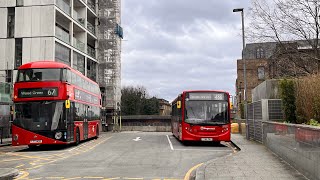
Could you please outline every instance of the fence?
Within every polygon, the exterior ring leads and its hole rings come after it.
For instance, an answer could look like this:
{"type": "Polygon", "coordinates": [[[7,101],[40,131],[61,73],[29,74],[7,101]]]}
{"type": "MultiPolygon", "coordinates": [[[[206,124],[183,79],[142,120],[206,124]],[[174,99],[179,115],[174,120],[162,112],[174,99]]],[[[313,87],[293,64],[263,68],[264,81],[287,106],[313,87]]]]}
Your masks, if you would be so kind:
{"type": "Polygon", "coordinates": [[[259,101],[258,101],[248,104],[248,117],[247,128],[248,138],[252,140],[254,140],[258,142],[263,143],[263,134],[262,121],[277,121],[282,120],[283,114],[282,115],[281,104],[281,100],[279,99],[263,99],[259,101]]]}

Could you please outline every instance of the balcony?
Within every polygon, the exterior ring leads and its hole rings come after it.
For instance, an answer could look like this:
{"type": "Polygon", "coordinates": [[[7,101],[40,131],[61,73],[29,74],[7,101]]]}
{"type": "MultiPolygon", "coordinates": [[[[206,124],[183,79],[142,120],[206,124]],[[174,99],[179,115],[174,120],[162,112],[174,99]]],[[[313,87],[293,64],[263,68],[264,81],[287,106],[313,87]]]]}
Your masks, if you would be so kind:
{"type": "Polygon", "coordinates": [[[87,28],[89,31],[90,32],[95,35],[95,26],[94,26],[89,22],[87,22],[87,28]]]}
{"type": "Polygon", "coordinates": [[[73,46],[77,49],[83,52],[85,52],[85,44],[81,41],[75,38],[73,38],[73,46]]]}
{"type": "Polygon", "coordinates": [[[64,0],[56,0],[56,3],[57,7],[58,7],[67,14],[70,15],[71,11],[70,9],[71,9],[70,5],[64,0]]]}
{"type": "Polygon", "coordinates": [[[55,32],[56,30],[55,36],[59,39],[66,43],[70,44],[70,37],[69,33],[64,30],[61,28],[57,26],[56,27],[55,32]]]}
{"type": "Polygon", "coordinates": [[[87,46],[87,54],[91,57],[95,59],[96,59],[96,54],[95,49],[89,46],[87,46]]]}
{"type": "Polygon", "coordinates": [[[83,26],[85,26],[85,18],[79,17],[79,13],[78,12],[74,10],[73,13],[73,18],[79,23],[83,26]]]}
{"type": "Polygon", "coordinates": [[[96,12],[95,9],[95,2],[94,1],[96,0],[88,0],[87,3],[88,7],[94,12],[96,12]]]}

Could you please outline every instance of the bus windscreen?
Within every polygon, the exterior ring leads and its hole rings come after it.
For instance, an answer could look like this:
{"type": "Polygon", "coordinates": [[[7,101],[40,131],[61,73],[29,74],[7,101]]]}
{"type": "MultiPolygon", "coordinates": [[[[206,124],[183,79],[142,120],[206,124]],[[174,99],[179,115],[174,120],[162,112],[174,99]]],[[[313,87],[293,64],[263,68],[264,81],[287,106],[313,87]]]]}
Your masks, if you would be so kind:
{"type": "Polygon", "coordinates": [[[190,124],[207,125],[214,125],[225,124],[229,123],[228,114],[228,103],[227,101],[197,100],[186,100],[185,118],[185,122],[190,124]]]}
{"type": "Polygon", "coordinates": [[[23,69],[18,71],[18,75],[17,82],[22,82],[39,81],[60,81],[61,79],[61,69],[23,69]]]}

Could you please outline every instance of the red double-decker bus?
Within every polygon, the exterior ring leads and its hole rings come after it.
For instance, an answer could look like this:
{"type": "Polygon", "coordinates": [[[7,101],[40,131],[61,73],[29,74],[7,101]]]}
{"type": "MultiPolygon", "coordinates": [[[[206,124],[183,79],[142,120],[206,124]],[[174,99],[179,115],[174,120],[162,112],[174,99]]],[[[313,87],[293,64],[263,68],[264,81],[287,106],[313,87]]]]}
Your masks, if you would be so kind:
{"type": "Polygon", "coordinates": [[[12,145],[16,146],[21,145],[28,145],[32,147],[45,144],[67,144],[74,143],[78,144],[80,141],[99,136],[100,124],[101,95],[98,84],[83,75],[78,71],[73,69],[67,65],[62,63],[51,61],[38,61],[25,64],[19,67],[16,81],[14,85],[14,95],[13,99],[15,108],[14,119],[12,125],[12,145]]]}
{"type": "Polygon", "coordinates": [[[171,122],[172,130],[173,135],[177,137],[181,141],[211,141],[215,142],[226,141],[230,141],[231,133],[230,108],[229,94],[226,92],[218,91],[202,90],[197,91],[185,91],[176,98],[172,103],[172,118],[171,122]]]}

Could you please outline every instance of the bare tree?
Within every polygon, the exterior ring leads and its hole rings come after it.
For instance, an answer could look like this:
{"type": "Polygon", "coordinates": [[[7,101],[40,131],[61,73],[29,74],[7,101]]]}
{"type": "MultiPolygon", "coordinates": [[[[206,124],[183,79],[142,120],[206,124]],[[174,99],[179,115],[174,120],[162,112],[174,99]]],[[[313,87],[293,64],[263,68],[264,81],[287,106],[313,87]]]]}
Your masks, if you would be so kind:
{"type": "Polygon", "coordinates": [[[252,5],[250,13],[250,17],[251,21],[248,36],[254,41],[274,41],[279,42],[272,59],[274,59],[273,64],[277,63],[281,65],[277,69],[281,68],[286,71],[290,71],[289,76],[303,74],[311,74],[320,70],[320,56],[319,52],[320,16],[320,0],[252,0],[252,5]]]}

